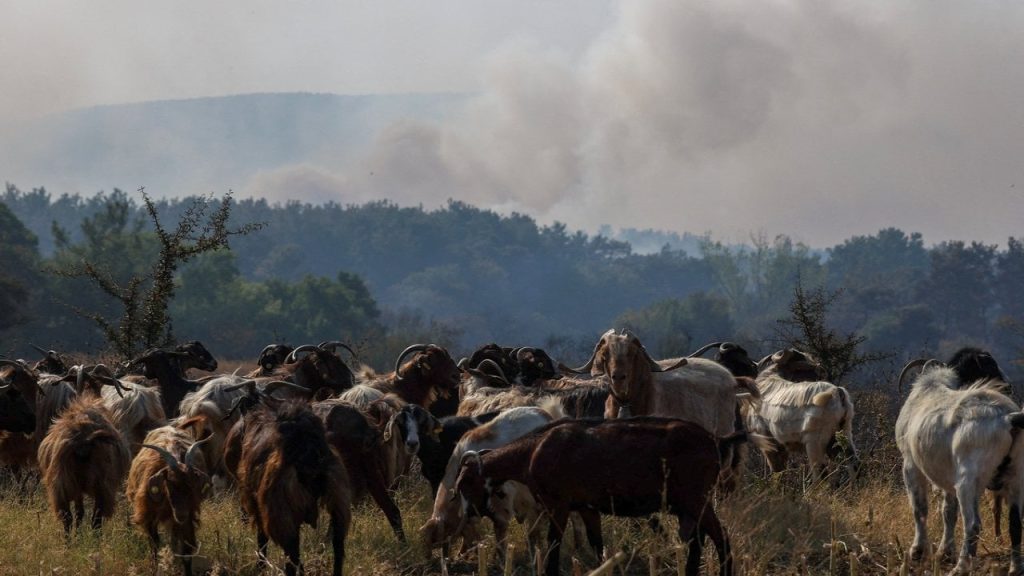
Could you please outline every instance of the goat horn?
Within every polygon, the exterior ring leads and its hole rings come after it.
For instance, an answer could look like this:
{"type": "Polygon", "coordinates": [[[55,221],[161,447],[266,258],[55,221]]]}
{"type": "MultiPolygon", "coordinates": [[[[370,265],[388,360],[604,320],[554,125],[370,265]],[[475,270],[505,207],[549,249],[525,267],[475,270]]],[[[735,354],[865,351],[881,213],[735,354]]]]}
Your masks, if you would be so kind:
{"type": "Polygon", "coordinates": [[[256,381],[254,380],[247,380],[238,384],[227,386],[222,389],[226,392],[231,392],[236,391],[244,387],[249,388],[248,392],[252,393],[255,389],[256,381]]]}
{"type": "Polygon", "coordinates": [[[427,350],[429,346],[428,344],[414,344],[409,346],[400,353],[396,360],[395,367],[396,375],[401,365],[404,358],[411,353],[420,352],[427,350]]]}
{"type": "Polygon", "coordinates": [[[310,344],[306,344],[298,347],[291,352],[286,359],[285,363],[294,363],[296,360],[298,354],[304,352],[315,351],[319,349],[317,346],[310,344]]]}
{"type": "Polygon", "coordinates": [[[470,450],[464,453],[460,461],[460,468],[466,465],[468,460],[475,460],[477,464],[478,470],[482,472],[482,460],[480,455],[478,452],[470,450]]]}
{"type": "Polygon", "coordinates": [[[349,352],[354,359],[358,359],[358,356],[354,350],[345,343],[340,341],[327,341],[319,343],[318,348],[334,353],[336,352],[336,348],[339,347],[343,348],[349,352]]]}
{"type": "Polygon", "coordinates": [[[465,370],[469,367],[470,359],[466,357],[462,357],[458,362],[457,365],[460,370],[465,370]]]}
{"type": "Polygon", "coordinates": [[[523,347],[516,349],[514,355],[518,363],[521,363],[524,353],[529,352],[535,352],[536,349],[532,347],[523,347]]]}
{"type": "Polygon", "coordinates": [[[29,343],[30,346],[45,356],[58,356],[58,353],[54,350],[47,350],[34,344],[29,343]]]}
{"type": "Polygon", "coordinates": [[[76,370],[76,377],[75,386],[76,392],[81,393],[83,388],[83,383],[86,372],[85,366],[82,365],[72,366],[72,370],[76,370]]]}
{"type": "Polygon", "coordinates": [[[148,444],[142,444],[142,447],[151,449],[157,452],[167,464],[171,468],[177,468],[179,463],[179,462],[175,456],[167,450],[162,447],[148,444]]]}
{"type": "Polygon", "coordinates": [[[615,333],[614,329],[610,329],[603,334],[595,346],[590,358],[586,364],[578,368],[571,368],[562,364],[558,365],[560,370],[578,374],[585,374],[589,373],[595,361],[598,352],[600,348],[605,341],[605,338],[615,333]]]}
{"type": "Polygon", "coordinates": [[[508,385],[510,383],[500,366],[497,363],[490,359],[485,359],[479,363],[476,369],[481,372],[487,373],[484,369],[485,367],[490,368],[497,372],[496,374],[489,374],[499,378],[508,385]]]}
{"type": "Polygon", "coordinates": [[[18,367],[23,369],[25,367],[21,363],[14,360],[4,358],[0,358],[0,366],[7,365],[18,367]]]}
{"type": "Polygon", "coordinates": [[[312,391],[309,389],[294,383],[285,381],[273,381],[266,384],[263,389],[263,395],[269,395],[280,388],[287,387],[298,390],[309,395],[312,391]]]}
{"type": "Polygon", "coordinates": [[[193,465],[197,452],[196,448],[212,439],[213,433],[206,435],[203,439],[195,442],[190,446],[186,452],[184,459],[184,463],[189,469],[193,468],[193,465]]]}
{"type": "Polygon", "coordinates": [[[724,342],[714,342],[705,345],[696,351],[692,353],[687,357],[692,358],[696,358],[701,356],[709,350],[713,348],[724,346],[724,342]]]}
{"type": "Polygon", "coordinates": [[[265,346],[261,351],[258,357],[261,357],[268,352],[276,347],[278,345],[272,344],[265,346]]]}
{"type": "Polygon", "coordinates": [[[918,367],[923,367],[933,360],[922,358],[918,358],[907,363],[901,371],[898,380],[898,393],[902,395],[902,386],[907,373],[911,370],[918,367]]]}
{"type": "Polygon", "coordinates": [[[676,369],[686,365],[687,361],[687,358],[682,358],[670,367],[664,370],[650,355],[646,349],[635,335],[629,334],[631,341],[637,345],[647,361],[650,368],[651,372],[664,372],[676,369]]]}

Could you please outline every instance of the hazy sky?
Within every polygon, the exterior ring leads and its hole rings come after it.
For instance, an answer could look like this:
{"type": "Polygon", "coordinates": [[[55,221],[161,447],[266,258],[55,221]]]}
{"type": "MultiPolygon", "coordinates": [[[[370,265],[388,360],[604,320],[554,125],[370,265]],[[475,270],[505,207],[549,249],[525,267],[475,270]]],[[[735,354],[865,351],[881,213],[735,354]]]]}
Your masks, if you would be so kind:
{"type": "Polygon", "coordinates": [[[284,198],[309,185],[350,202],[387,196],[403,202],[435,205],[453,197],[593,230],[603,223],[696,232],[739,241],[750,232],[785,233],[820,247],[887,226],[923,232],[928,243],[953,238],[1001,242],[1024,231],[1024,3],[1002,1],[647,0],[642,2],[563,1],[177,2],[90,1],[2,2],[0,14],[0,121],[95,104],[255,92],[315,91],[340,93],[463,92],[475,94],[467,106],[445,122],[402,121],[381,132],[361,159],[347,165],[287,167],[253,176],[238,192],[284,198]]]}

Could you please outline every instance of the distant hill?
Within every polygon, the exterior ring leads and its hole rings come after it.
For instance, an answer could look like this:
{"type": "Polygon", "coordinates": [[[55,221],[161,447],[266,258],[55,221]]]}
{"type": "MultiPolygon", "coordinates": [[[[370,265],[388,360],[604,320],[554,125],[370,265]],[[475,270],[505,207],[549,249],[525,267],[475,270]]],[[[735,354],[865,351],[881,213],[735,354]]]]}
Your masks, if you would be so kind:
{"type": "Polygon", "coordinates": [[[20,124],[0,132],[0,173],[6,181],[41,185],[56,190],[87,193],[115,187],[131,190],[144,185],[156,196],[176,196],[239,188],[256,172],[307,162],[328,166],[338,165],[366,148],[375,133],[390,123],[403,119],[441,119],[465,97],[457,94],[360,95],[289,93],[285,94],[255,94],[104,106],[71,111],[20,124]]]}

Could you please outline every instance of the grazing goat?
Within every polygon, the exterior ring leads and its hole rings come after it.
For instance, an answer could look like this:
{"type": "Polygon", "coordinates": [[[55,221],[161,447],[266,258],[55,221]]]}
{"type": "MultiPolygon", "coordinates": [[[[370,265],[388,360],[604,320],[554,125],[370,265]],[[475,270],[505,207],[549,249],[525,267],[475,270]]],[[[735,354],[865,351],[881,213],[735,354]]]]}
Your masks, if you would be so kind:
{"type": "Polygon", "coordinates": [[[317,526],[319,507],[325,508],[330,518],[330,536],[334,555],[332,572],[333,576],[341,576],[344,558],[344,544],[351,520],[350,499],[347,476],[341,458],[328,446],[322,422],[304,402],[287,400],[274,407],[264,403],[246,415],[238,472],[239,490],[243,508],[256,528],[259,554],[266,559],[268,537],[283,548],[288,559],[285,569],[286,576],[293,576],[301,570],[300,551],[300,526],[304,523],[317,526]]]}
{"type": "Polygon", "coordinates": [[[381,376],[373,377],[362,383],[386,393],[394,393],[405,402],[419,405],[429,410],[437,398],[448,398],[453,394],[457,395],[461,377],[461,371],[445,349],[433,344],[415,344],[406,348],[397,358],[394,372],[381,376]],[[408,361],[403,363],[406,357],[412,355],[408,361]]]}
{"type": "Polygon", "coordinates": [[[768,436],[772,441],[771,449],[764,451],[771,471],[780,472],[785,468],[789,451],[798,450],[806,453],[809,466],[818,479],[822,478],[829,458],[841,457],[845,459],[851,479],[856,475],[858,461],[852,430],[854,414],[854,407],[847,389],[823,381],[793,380],[789,378],[818,373],[817,362],[809,354],[790,348],[776,352],[761,363],[761,370],[756,381],[761,398],[759,403],[744,405],[747,427],[749,431],[768,436]]]}
{"type": "Polygon", "coordinates": [[[188,431],[172,426],[165,426],[149,431],[142,446],[150,450],[142,450],[132,461],[128,476],[126,497],[133,507],[132,521],[149,536],[154,563],[160,545],[159,526],[166,526],[170,532],[172,552],[181,558],[185,575],[192,576],[192,556],[197,552],[196,529],[199,523],[200,505],[210,482],[201,448],[210,436],[198,441],[188,431]]]}
{"type": "MultiPolygon", "coordinates": [[[[467,432],[455,446],[436,494],[431,518],[419,529],[428,550],[443,545],[445,555],[451,539],[461,534],[463,538],[462,551],[470,549],[476,537],[475,521],[469,517],[469,510],[457,499],[453,499],[455,483],[463,456],[467,452],[499,447],[564,415],[556,403],[549,403],[544,407],[519,407],[503,412],[489,422],[467,432]]],[[[513,516],[526,526],[530,535],[528,539],[531,543],[536,540],[537,521],[539,512],[529,491],[524,485],[512,483],[502,487],[502,497],[483,512],[492,519],[500,550],[504,550],[508,526],[513,516]]]]}
{"type": "Polygon", "coordinates": [[[54,423],[39,446],[37,457],[51,508],[62,523],[66,534],[70,534],[73,521],[76,526],[84,519],[84,496],[91,496],[94,501],[92,528],[99,528],[103,520],[112,516],[116,503],[116,492],[124,478],[130,459],[127,445],[114,425],[108,410],[104,407],[101,400],[92,398],[80,398],[70,403],[54,423]],[[72,516],[72,503],[76,513],[72,516]]]}
{"type": "Polygon", "coordinates": [[[80,395],[89,395],[101,398],[111,414],[114,423],[129,446],[132,457],[141,449],[141,445],[148,432],[165,424],[167,420],[158,389],[121,381],[115,378],[103,364],[93,366],[85,366],[77,367],[76,389],[80,395]]]}
{"type": "Polygon", "coordinates": [[[9,425],[0,427],[9,431],[18,430],[24,431],[29,421],[34,419],[33,439],[36,449],[45,436],[55,419],[77,395],[71,384],[76,378],[75,371],[70,371],[63,375],[40,374],[23,364],[12,360],[0,359],[0,384],[4,393],[0,396],[0,411],[8,411],[9,425]],[[30,405],[34,413],[30,416],[25,411],[30,405]]]}
{"type": "Polygon", "coordinates": [[[347,472],[353,502],[357,502],[368,492],[379,508],[383,511],[397,538],[401,541],[405,541],[401,512],[388,490],[389,483],[385,477],[386,455],[381,432],[361,409],[338,399],[330,399],[312,404],[312,409],[324,422],[327,442],[340,454],[347,472]]]}
{"type": "MultiPolygon", "coordinates": [[[[716,436],[724,437],[737,430],[738,393],[747,393],[755,400],[761,395],[751,381],[736,379],[723,367],[715,362],[698,358],[681,358],[655,362],[635,335],[608,330],[599,340],[589,361],[579,369],[566,369],[575,373],[605,374],[611,379],[605,413],[607,418],[649,415],[684,419],[695,423],[716,436]]],[[[738,478],[740,461],[738,459],[723,471],[722,488],[727,492],[734,490],[738,478]]]]}
{"type": "Polygon", "coordinates": [[[436,494],[456,445],[467,432],[491,421],[501,413],[497,411],[492,411],[476,416],[448,416],[439,421],[436,436],[432,434],[422,436],[417,456],[421,463],[421,472],[431,485],[431,494],[436,494]]]}
{"type": "Polygon", "coordinates": [[[570,512],[580,512],[586,526],[588,540],[599,556],[603,549],[599,513],[627,516],[647,516],[667,507],[667,511],[679,517],[679,538],[691,545],[685,574],[698,575],[703,537],[710,536],[717,549],[721,575],[732,575],[733,569],[728,539],[711,504],[710,496],[720,472],[720,462],[729,458],[727,452],[746,440],[746,433],[741,431],[720,440],[695,423],[680,420],[646,417],[617,420],[566,420],[555,422],[492,451],[463,454],[455,491],[465,505],[482,512],[492,505],[497,487],[511,481],[525,484],[549,515],[547,576],[558,576],[560,547],[570,512]]]}
{"type": "MultiPolygon", "coordinates": [[[[915,537],[910,553],[913,559],[920,559],[929,546],[926,525],[930,484],[945,493],[943,512],[944,531],[937,553],[943,556],[952,554],[958,507],[964,524],[964,540],[953,574],[967,574],[976,554],[981,525],[978,509],[979,494],[987,487],[1010,502],[1009,531],[1011,542],[1011,574],[1020,574],[1024,569],[1021,559],[1021,514],[1024,503],[1024,447],[1019,429],[1024,428],[1024,414],[1000,389],[1001,381],[980,381],[961,389],[952,389],[959,377],[952,368],[925,363],[924,370],[914,382],[911,391],[898,416],[895,429],[897,445],[903,457],[903,475],[915,522],[915,537]]],[[[900,375],[899,386],[910,367],[918,362],[911,362],[900,375]]]]}

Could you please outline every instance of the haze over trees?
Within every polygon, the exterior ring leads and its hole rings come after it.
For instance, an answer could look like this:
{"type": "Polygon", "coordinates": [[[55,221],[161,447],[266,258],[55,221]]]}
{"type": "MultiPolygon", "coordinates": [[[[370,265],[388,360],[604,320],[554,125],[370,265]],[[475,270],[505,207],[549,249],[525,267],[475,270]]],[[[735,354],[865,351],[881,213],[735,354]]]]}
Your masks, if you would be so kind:
{"type": "MultiPolygon", "coordinates": [[[[859,334],[866,353],[895,354],[897,360],[922,353],[943,356],[962,344],[991,348],[1013,377],[1023,344],[1024,305],[1016,288],[1024,284],[1023,241],[1011,237],[1005,248],[973,242],[946,242],[926,247],[920,235],[891,228],[851,238],[822,252],[785,237],[753,237],[747,246],[729,246],[705,237],[693,248],[636,253],[628,243],[568,230],[564,225],[542,226],[523,214],[502,215],[456,201],[434,211],[382,201],[350,206],[289,203],[282,205],[243,199],[232,204],[229,224],[266,222],[259,232],[231,239],[231,249],[198,254],[174,275],[175,296],[168,309],[177,339],[200,339],[219,357],[251,360],[266,343],[283,340],[295,344],[340,338],[364,346],[371,362],[386,363],[389,354],[414,340],[438,341],[461,353],[488,341],[546,346],[556,358],[572,361],[585,358],[597,334],[612,326],[634,329],[656,356],[682,355],[711,340],[735,339],[757,355],[779,348],[778,319],[790,317],[797,278],[808,294],[839,294],[829,302],[828,327],[842,335],[859,334]]],[[[47,272],[87,260],[102,263],[118,283],[144,272],[160,249],[139,194],[116,191],[87,197],[8,187],[0,198],[0,284],[6,287],[0,305],[5,313],[0,353],[29,356],[28,343],[87,353],[102,352],[106,342],[96,325],[73,312],[77,308],[114,314],[111,299],[88,283],[47,272]]],[[[164,222],[177,222],[193,202],[190,198],[154,202],[164,222]]]]}

